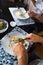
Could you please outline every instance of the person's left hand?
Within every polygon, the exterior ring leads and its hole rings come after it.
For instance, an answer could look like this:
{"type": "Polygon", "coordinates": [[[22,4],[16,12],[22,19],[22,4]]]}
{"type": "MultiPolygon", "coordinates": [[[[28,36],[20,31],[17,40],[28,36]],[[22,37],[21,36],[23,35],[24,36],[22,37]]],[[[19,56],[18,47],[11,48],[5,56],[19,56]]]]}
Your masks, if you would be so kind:
{"type": "Polygon", "coordinates": [[[26,57],[27,55],[26,49],[25,48],[21,42],[14,44],[14,46],[13,53],[18,57],[16,58],[21,58],[22,56],[26,57]]]}

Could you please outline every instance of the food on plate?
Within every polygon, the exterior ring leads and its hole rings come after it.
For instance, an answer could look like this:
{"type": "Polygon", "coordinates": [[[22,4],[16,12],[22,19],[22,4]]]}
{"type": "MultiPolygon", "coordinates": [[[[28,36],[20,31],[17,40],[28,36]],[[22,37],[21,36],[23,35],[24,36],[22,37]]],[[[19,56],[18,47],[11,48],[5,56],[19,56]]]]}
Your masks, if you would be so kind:
{"type": "Polygon", "coordinates": [[[21,37],[17,36],[12,36],[11,39],[11,41],[14,41],[19,39],[21,37]]]}
{"type": "Polygon", "coordinates": [[[0,30],[7,28],[6,27],[6,22],[5,24],[4,20],[0,20],[0,30]]]}
{"type": "Polygon", "coordinates": [[[14,43],[16,43],[19,37],[20,36],[12,36],[10,39],[9,47],[12,47],[14,43]]]}
{"type": "Polygon", "coordinates": [[[18,16],[23,16],[23,12],[21,11],[17,11],[16,14],[18,16]]]}
{"type": "Polygon", "coordinates": [[[10,40],[9,47],[11,47],[15,44],[13,43],[22,42],[24,46],[27,46],[27,43],[26,45],[24,39],[21,38],[23,37],[17,36],[12,36],[10,40]]]}
{"type": "Polygon", "coordinates": [[[23,45],[25,41],[23,40],[25,39],[19,38],[18,41],[23,43],[23,45]]]}
{"type": "Polygon", "coordinates": [[[14,41],[10,41],[9,46],[10,47],[12,47],[14,43],[14,41]]]}

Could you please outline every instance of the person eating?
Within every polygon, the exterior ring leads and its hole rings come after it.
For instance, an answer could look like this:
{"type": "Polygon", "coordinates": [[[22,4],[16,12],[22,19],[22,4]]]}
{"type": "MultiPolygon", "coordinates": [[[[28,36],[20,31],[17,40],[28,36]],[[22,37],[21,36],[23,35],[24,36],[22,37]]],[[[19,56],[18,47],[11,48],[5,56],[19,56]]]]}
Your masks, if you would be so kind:
{"type": "Polygon", "coordinates": [[[25,0],[25,3],[27,3],[27,11],[28,9],[27,14],[28,12],[29,16],[34,18],[38,20],[42,23],[43,23],[43,14],[42,16],[43,12],[43,0],[25,0]]]}

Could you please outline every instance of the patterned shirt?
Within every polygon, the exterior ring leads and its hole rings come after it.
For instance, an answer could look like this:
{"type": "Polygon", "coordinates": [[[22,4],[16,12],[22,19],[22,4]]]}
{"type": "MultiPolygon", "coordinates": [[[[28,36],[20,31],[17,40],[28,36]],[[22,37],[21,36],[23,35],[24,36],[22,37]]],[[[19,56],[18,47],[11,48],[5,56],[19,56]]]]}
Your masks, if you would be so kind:
{"type": "Polygon", "coordinates": [[[39,14],[43,14],[43,1],[41,0],[36,0],[36,6],[34,10],[34,12],[39,14]]]}

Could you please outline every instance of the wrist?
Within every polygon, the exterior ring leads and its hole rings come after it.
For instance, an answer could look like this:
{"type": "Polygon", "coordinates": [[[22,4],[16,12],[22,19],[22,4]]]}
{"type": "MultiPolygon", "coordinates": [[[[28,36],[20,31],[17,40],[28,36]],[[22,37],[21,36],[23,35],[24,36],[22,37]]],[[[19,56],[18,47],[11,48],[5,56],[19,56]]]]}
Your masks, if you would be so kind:
{"type": "Polygon", "coordinates": [[[18,65],[28,65],[28,55],[24,54],[20,57],[18,57],[18,65]]]}
{"type": "Polygon", "coordinates": [[[28,54],[26,53],[24,53],[20,55],[17,57],[18,60],[22,58],[28,57],[28,54]]]}
{"type": "Polygon", "coordinates": [[[39,17],[39,14],[35,14],[35,18],[38,19],[39,19],[40,15],[39,17]]]}
{"type": "Polygon", "coordinates": [[[43,37],[40,37],[39,42],[39,43],[43,43],[43,37]]]}
{"type": "Polygon", "coordinates": [[[37,18],[37,14],[35,12],[33,16],[35,18],[37,18]]]}
{"type": "Polygon", "coordinates": [[[23,56],[24,55],[19,55],[17,58],[18,60],[22,58],[23,56]]]}

